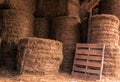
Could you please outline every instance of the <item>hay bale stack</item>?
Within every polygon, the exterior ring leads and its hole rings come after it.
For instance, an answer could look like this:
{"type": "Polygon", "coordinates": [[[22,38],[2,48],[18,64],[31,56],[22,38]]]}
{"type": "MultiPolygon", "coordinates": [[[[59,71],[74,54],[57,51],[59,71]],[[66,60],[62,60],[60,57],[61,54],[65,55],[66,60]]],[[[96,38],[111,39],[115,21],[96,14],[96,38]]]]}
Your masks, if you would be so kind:
{"type": "Polygon", "coordinates": [[[17,54],[17,44],[19,40],[19,38],[25,37],[29,37],[33,36],[33,17],[30,13],[22,11],[10,9],[11,10],[4,10],[3,9],[2,14],[3,15],[2,22],[1,37],[3,41],[2,44],[2,61],[6,67],[10,68],[14,68],[15,66],[15,58],[17,54]]]}
{"type": "Polygon", "coordinates": [[[116,16],[112,15],[102,14],[100,15],[96,15],[92,17],[91,30],[91,43],[101,43],[106,45],[105,54],[104,66],[103,73],[106,76],[114,76],[118,77],[119,73],[118,71],[120,71],[118,67],[120,66],[119,63],[119,61],[118,61],[120,58],[120,47],[118,45],[119,38],[118,34],[119,20],[116,16]]]}
{"type": "Polygon", "coordinates": [[[101,0],[99,8],[99,13],[104,14],[109,14],[114,15],[118,17],[120,20],[120,0],[101,0]]]}
{"type": "Polygon", "coordinates": [[[61,42],[47,39],[37,38],[24,38],[20,40],[18,48],[18,52],[17,61],[18,61],[17,65],[17,69],[19,73],[23,73],[25,72],[37,74],[43,75],[56,73],[59,71],[59,67],[62,62],[63,57],[62,50],[62,44],[61,42]]]}
{"type": "Polygon", "coordinates": [[[120,47],[117,45],[106,45],[105,54],[104,66],[103,71],[103,75],[107,76],[111,76],[118,77],[120,76],[119,72],[120,74],[120,68],[119,70],[120,64],[118,63],[120,63],[119,59],[120,61],[120,47]]]}
{"type": "Polygon", "coordinates": [[[2,13],[3,17],[2,22],[2,26],[3,28],[1,30],[1,38],[5,41],[9,41],[7,42],[14,40],[16,40],[22,37],[28,37],[33,36],[33,24],[34,18],[32,14],[22,11],[10,9],[8,10],[3,10],[2,13]]]}
{"type": "Polygon", "coordinates": [[[64,17],[57,17],[53,19],[52,18],[51,25],[51,32],[50,34],[51,38],[62,42],[63,44],[63,51],[64,57],[63,62],[61,67],[62,71],[69,73],[71,73],[72,69],[73,60],[75,52],[76,44],[77,43],[80,41],[80,37],[78,36],[80,36],[79,27],[80,22],[76,19],[78,18],[72,17],[62,16],[64,17]]]}
{"type": "Polygon", "coordinates": [[[92,17],[91,30],[91,42],[95,43],[96,42],[107,44],[112,45],[116,45],[114,44],[118,45],[119,38],[118,31],[119,24],[119,20],[116,16],[112,15],[104,14],[100,14],[102,15],[96,15],[92,17]]]}
{"type": "Polygon", "coordinates": [[[25,11],[33,14],[35,10],[35,0],[5,0],[5,5],[6,3],[5,8],[8,9],[15,9],[25,11]]]}
{"type": "Polygon", "coordinates": [[[49,17],[64,16],[72,16],[79,17],[80,5],[78,0],[39,0],[38,8],[37,11],[39,14],[37,15],[41,15],[41,13],[45,14],[42,16],[49,17]]]}
{"type": "Polygon", "coordinates": [[[34,23],[35,24],[34,27],[34,33],[35,37],[42,38],[47,38],[45,39],[49,38],[49,23],[48,19],[44,18],[35,18],[34,23]]]}

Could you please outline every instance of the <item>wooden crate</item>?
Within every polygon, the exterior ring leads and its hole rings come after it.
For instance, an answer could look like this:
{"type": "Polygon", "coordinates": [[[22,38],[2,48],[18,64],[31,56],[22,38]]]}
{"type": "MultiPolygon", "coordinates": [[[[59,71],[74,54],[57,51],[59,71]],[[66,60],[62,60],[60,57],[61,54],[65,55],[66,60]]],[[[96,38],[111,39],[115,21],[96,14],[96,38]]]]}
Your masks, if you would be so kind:
{"type": "Polygon", "coordinates": [[[105,45],[103,44],[77,44],[76,49],[76,51],[74,61],[72,73],[72,76],[82,78],[84,79],[95,80],[101,79],[102,75],[103,66],[104,56],[105,45]]]}

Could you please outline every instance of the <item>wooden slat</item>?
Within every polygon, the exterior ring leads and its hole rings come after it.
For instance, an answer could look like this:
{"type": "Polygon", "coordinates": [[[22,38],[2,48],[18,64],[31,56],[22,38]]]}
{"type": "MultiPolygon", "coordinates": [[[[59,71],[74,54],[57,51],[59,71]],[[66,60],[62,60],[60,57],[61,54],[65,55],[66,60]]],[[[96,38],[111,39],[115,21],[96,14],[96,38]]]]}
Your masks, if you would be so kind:
{"type": "Polygon", "coordinates": [[[103,49],[103,44],[96,44],[98,45],[94,44],[77,44],[77,48],[99,48],[103,49]]]}
{"type": "Polygon", "coordinates": [[[91,0],[87,7],[87,11],[89,12],[98,4],[100,0],[91,0]]]}
{"type": "Polygon", "coordinates": [[[92,62],[80,61],[75,61],[74,64],[79,65],[89,66],[94,67],[101,67],[101,63],[96,62],[92,62]]]}
{"type": "Polygon", "coordinates": [[[76,59],[81,59],[94,60],[101,61],[102,59],[102,57],[94,56],[87,56],[83,55],[85,56],[81,55],[76,55],[76,59]]]}
{"type": "Polygon", "coordinates": [[[73,77],[81,78],[86,79],[86,78],[85,74],[77,72],[74,71],[72,74],[73,77]]]}
{"type": "Polygon", "coordinates": [[[93,75],[85,74],[77,72],[73,72],[73,76],[76,77],[85,79],[89,79],[93,80],[100,79],[100,77],[96,75],[93,75]]]}
{"type": "Polygon", "coordinates": [[[100,70],[87,69],[78,67],[76,66],[74,66],[74,70],[73,71],[83,72],[96,74],[100,74],[100,70]]]}
{"type": "Polygon", "coordinates": [[[100,50],[76,50],[76,54],[82,54],[83,56],[83,54],[96,55],[102,55],[103,52],[100,50]]]}
{"type": "Polygon", "coordinates": [[[84,78],[93,80],[94,79],[101,79],[103,66],[104,55],[105,45],[101,44],[77,44],[75,56],[74,61],[72,72],[72,76],[73,74],[75,77],[84,78]],[[97,68],[95,67],[99,68],[101,69],[97,69],[95,70],[88,67],[97,68]],[[84,66],[84,68],[80,67],[83,66],[84,66]],[[100,62],[97,62],[98,61],[100,62]]]}

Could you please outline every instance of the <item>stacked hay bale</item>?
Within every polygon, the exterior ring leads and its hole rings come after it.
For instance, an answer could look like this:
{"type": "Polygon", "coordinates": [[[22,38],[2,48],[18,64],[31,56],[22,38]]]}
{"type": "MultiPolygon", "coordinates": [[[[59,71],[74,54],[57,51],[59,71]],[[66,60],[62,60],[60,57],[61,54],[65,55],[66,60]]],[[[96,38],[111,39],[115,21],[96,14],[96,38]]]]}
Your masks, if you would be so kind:
{"type": "MultiPolygon", "coordinates": [[[[49,19],[44,16],[43,7],[43,3],[44,5],[45,0],[36,0],[36,7],[34,15],[35,18],[34,23],[34,36],[40,38],[47,38],[45,39],[49,38],[49,19]]],[[[46,10],[45,12],[47,12],[46,10]]]]}
{"type": "Polygon", "coordinates": [[[7,9],[14,9],[22,11],[25,11],[33,14],[35,10],[35,0],[5,0],[5,4],[4,8],[7,9]]]}
{"type": "Polygon", "coordinates": [[[80,36],[79,30],[79,26],[80,22],[76,19],[78,18],[72,17],[64,16],[62,17],[57,17],[52,19],[51,22],[51,32],[50,34],[51,38],[62,42],[63,44],[63,53],[64,57],[63,62],[61,66],[61,70],[68,73],[71,73],[72,69],[72,66],[75,52],[76,44],[77,43],[78,43],[80,39],[79,35],[80,36]]]}
{"type": "MultiPolygon", "coordinates": [[[[99,11],[99,13],[102,14],[109,14],[117,16],[119,19],[120,21],[120,0],[108,0],[110,1],[106,0],[101,0],[100,4],[99,8],[100,6],[99,11]]],[[[119,29],[119,37],[120,35],[120,27],[119,29]]],[[[119,41],[119,46],[120,44],[120,39],[119,41]]]]}
{"type": "Polygon", "coordinates": [[[6,10],[2,10],[2,27],[1,31],[2,45],[2,60],[3,64],[7,66],[7,67],[14,68],[15,66],[15,60],[17,52],[17,49],[16,49],[18,41],[19,41],[19,38],[24,37],[29,37],[33,36],[33,19],[34,21],[33,15],[27,12],[23,11],[21,11],[13,9],[8,9],[6,10]]]}
{"type": "Polygon", "coordinates": [[[100,4],[99,8],[100,6],[99,11],[99,13],[104,14],[111,14],[117,16],[120,20],[120,0],[108,0],[110,1],[106,0],[101,0],[100,4]]]}
{"type": "Polygon", "coordinates": [[[79,0],[44,0],[43,9],[44,7],[43,11],[45,16],[48,17],[65,16],[72,16],[80,18],[79,17],[79,9],[80,7],[79,0]]]}
{"type": "Polygon", "coordinates": [[[120,58],[120,47],[118,45],[119,38],[118,31],[119,24],[119,20],[116,16],[112,15],[104,14],[100,14],[102,15],[96,15],[92,17],[91,30],[91,43],[101,43],[106,45],[105,54],[104,66],[103,73],[106,76],[112,76],[119,77],[120,75],[119,73],[120,69],[119,70],[120,64],[119,66],[120,60],[119,62],[120,58]]]}
{"type": "Polygon", "coordinates": [[[36,74],[43,75],[57,73],[59,71],[59,67],[62,62],[63,57],[62,50],[62,44],[61,42],[47,39],[37,38],[22,38],[24,39],[20,39],[18,48],[17,65],[17,69],[20,74],[26,72],[36,74]]]}
{"type": "Polygon", "coordinates": [[[35,18],[34,23],[35,24],[34,27],[34,36],[40,38],[47,38],[45,39],[49,38],[49,23],[48,19],[44,18],[35,18]]]}

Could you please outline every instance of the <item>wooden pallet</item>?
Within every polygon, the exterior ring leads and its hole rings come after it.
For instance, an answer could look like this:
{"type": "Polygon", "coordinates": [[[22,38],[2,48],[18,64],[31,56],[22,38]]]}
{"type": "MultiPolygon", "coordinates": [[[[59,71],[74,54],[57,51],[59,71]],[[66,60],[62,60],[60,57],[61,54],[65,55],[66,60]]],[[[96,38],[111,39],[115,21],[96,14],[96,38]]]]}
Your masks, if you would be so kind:
{"type": "Polygon", "coordinates": [[[77,44],[76,49],[76,51],[74,61],[72,73],[72,76],[84,79],[95,80],[101,79],[102,75],[103,66],[104,56],[105,45],[101,44],[77,44]]]}

